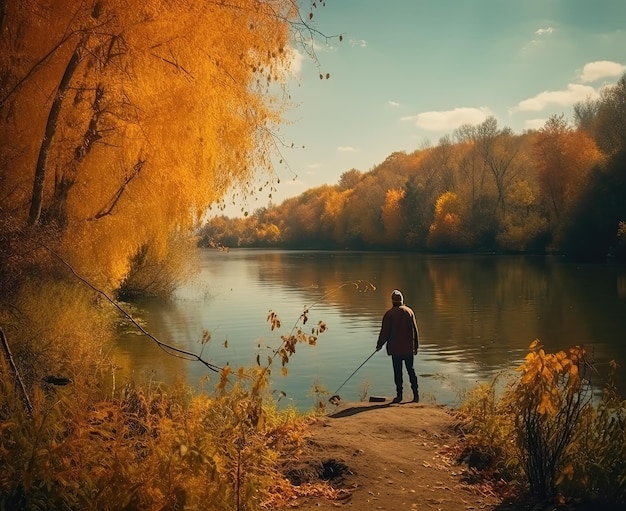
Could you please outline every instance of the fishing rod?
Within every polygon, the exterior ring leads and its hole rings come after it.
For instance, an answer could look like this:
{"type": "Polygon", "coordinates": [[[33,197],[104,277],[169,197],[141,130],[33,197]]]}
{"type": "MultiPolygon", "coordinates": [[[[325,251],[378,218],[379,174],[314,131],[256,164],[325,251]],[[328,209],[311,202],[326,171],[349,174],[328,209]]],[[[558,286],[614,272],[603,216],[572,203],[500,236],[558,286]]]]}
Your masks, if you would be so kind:
{"type": "Polygon", "coordinates": [[[357,369],[346,379],[329,399],[329,400],[333,405],[341,401],[341,397],[338,394],[339,390],[346,384],[367,361],[375,355],[378,350],[376,350],[371,354],[370,354],[366,360],[357,367],[357,369]]]}

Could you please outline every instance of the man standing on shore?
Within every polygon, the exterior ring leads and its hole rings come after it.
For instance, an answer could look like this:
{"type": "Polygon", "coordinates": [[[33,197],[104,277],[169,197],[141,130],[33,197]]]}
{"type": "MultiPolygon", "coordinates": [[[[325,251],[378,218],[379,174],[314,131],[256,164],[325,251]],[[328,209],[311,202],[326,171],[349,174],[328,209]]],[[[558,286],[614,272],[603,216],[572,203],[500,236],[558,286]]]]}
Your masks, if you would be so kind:
{"type": "Polygon", "coordinates": [[[398,403],[402,401],[403,393],[403,363],[406,368],[413,393],[413,402],[419,402],[418,383],[414,367],[414,356],[418,353],[419,343],[419,334],[415,316],[413,310],[405,305],[402,293],[395,289],[392,293],[392,307],[385,312],[375,351],[379,351],[386,343],[387,354],[391,356],[393,368],[396,393],[393,403],[398,403]]]}

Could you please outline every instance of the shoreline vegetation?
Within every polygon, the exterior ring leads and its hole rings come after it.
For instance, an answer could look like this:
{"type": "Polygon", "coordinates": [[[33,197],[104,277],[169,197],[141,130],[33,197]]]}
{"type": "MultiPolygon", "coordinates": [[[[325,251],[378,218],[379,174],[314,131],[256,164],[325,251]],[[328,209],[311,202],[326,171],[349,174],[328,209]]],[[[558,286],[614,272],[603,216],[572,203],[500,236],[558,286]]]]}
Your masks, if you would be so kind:
{"type": "MultiPolygon", "coordinates": [[[[270,360],[249,368],[221,368],[212,394],[196,394],[183,384],[166,387],[153,382],[129,382],[116,390],[85,374],[83,360],[61,376],[47,377],[27,392],[4,336],[5,355],[0,362],[4,376],[0,382],[0,401],[3,474],[0,478],[0,500],[5,509],[72,509],[129,510],[204,509],[227,510],[296,508],[301,509],[332,509],[343,505],[360,509],[417,509],[424,500],[452,511],[467,509],[518,510],[540,505],[540,509],[618,509],[626,503],[626,405],[609,379],[599,402],[592,402],[592,390],[584,374],[593,369],[582,347],[551,354],[544,351],[539,340],[531,343],[525,361],[506,384],[493,380],[470,390],[458,410],[431,404],[399,403],[374,398],[362,403],[329,402],[327,390],[316,386],[316,406],[309,412],[277,408],[268,383],[273,361],[285,368],[298,343],[315,343],[325,327],[321,322],[310,335],[300,328],[306,324],[306,310],[270,360]]],[[[91,359],[90,370],[102,377],[115,368],[107,367],[105,359],[91,359]]],[[[280,319],[272,313],[267,318],[272,328],[280,328],[280,319]]]]}

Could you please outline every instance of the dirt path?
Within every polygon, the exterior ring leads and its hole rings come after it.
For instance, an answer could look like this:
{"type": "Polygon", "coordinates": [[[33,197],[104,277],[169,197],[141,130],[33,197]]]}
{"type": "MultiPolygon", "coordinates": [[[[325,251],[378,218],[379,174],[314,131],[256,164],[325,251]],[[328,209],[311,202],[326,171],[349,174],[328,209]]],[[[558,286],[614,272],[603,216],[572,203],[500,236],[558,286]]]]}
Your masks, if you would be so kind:
{"type": "Polygon", "coordinates": [[[506,509],[495,495],[483,486],[473,486],[465,482],[468,466],[458,464],[452,453],[461,440],[454,427],[458,422],[446,409],[428,404],[404,403],[396,404],[387,402],[347,404],[340,407],[331,415],[320,419],[311,426],[311,436],[307,452],[292,466],[291,475],[305,482],[318,476],[331,480],[333,485],[346,490],[340,500],[304,497],[297,502],[295,508],[301,510],[335,510],[339,508],[362,510],[431,510],[454,511],[506,509]]]}

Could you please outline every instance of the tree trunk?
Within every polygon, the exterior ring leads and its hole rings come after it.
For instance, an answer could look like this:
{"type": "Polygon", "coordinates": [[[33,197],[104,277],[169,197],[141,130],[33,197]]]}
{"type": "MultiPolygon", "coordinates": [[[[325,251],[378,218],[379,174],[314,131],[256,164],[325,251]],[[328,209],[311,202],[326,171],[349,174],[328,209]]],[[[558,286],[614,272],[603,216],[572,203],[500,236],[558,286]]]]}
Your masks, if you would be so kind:
{"type": "Polygon", "coordinates": [[[4,27],[4,20],[6,16],[6,0],[0,0],[0,38],[4,27]]]}
{"type": "Polygon", "coordinates": [[[37,162],[35,172],[28,223],[31,226],[37,225],[40,220],[43,202],[43,197],[45,181],[48,163],[48,157],[54,135],[56,131],[59,116],[65,97],[73,76],[81,60],[84,39],[81,39],[77,45],[67,65],[60,82],[47,119],[44,136],[41,144],[37,162]]]}

